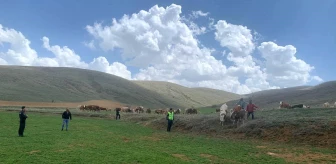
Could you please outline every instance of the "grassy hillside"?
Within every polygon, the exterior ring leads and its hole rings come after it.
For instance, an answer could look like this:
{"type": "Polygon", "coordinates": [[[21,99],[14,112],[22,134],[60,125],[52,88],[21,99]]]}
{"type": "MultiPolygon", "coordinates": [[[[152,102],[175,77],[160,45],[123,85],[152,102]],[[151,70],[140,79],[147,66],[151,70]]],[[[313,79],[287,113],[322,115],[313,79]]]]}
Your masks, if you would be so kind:
{"type": "Polygon", "coordinates": [[[0,99],[7,101],[25,101],[46,102],[50,102],[53,100],[56,102],[75,102],[91,100],[99,100],[103,99],[115,101],[127,104],[142,105],[146,107],[179,107],[184,104],[179,104],[155,92],[146,89],[137,85],[132,82],[122,78],[112,75],[96,71],[73,68],[68,68],[36,67],[14,66],[0,66],[0,99]]]}
{"type": "Polygon", "coordinates": [[[0,163],[107,163],[177,163],[182,164],[193,163],[270,163],[274,164],[291,163],[331,163],[335,162],[335,150],[330,148],[321,148],[263,142],[237,140],[211,137],[200,135],[185,134],[177,132],[175,124],[171,133],[167,133],[164,126],[157,130],[142,126],[133,122],[127,122],[122,120],[100,119],[80,117],[75,115],[69,126],[69,131],[61,131],[61,121],[59,115],[47,114],[28,113],[27,126],[24,133],[25,137],[17,137],[18,124],[13,124],[13,120],[17,120],[17,112],[7,112],[0,110],[0,118],[1,122],[0,127],[2,131],[0,135],[2,142],[0,142],[0,163]]]}
{"type": "MultiPolygon", "coordinates": [[[[269,108],[279,108],[279,102],[282,101],[292,104],[298,104],[302,103],[314,107],[322,107],[322,103],[328,102],[333,105],[336,100],[336,81],[329,81],[331,82],[326,82],[319,85],[313,86],[303,86],[280,89],[267,90],[253,93],[253,94],[244,95],[246,98],[246,103],[250,97],[251,97],[256,104],[261,107],[266,109],[269,108]]],[[[238,101],[235,100],[228,103],[228,105],[234,105],[232,104],[238,101]]]]}
{"type": "Polygon", "coordinates": [[[143,87],[156,92],[164,96],[172,99],[178,103],[181,104],[190,104],[195,107],[206,106],[213,105],[211,104],[216,104],[240,98],[241,97],[237,94],[227,92],[220,90],[211,89],[207,88],[190,88],[179,85],[173,83],[158,81],[133,81],[137,84],[138,84],[143,87]]]}

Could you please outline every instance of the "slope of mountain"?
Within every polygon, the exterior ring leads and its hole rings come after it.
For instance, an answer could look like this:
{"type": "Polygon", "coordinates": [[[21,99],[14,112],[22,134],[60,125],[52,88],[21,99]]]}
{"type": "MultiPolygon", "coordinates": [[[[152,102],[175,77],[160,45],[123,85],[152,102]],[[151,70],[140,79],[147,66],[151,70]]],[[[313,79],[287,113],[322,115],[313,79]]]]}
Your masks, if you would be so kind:
{"type": "Polygon", "coordinates": [[[160,81],[133,81],[137,84],[138,84],[143,87],[148,89],[159,93],[159,94],[172,99],[176,102],[180,104],[187,104],[196,107],[204,106],[208,106],[214,104],[216,104],[240,98],[241,97],[237,94],[232,93],[220,90],[211,89],[207,88],[190,88],[179,85],[172,83],[160,81]]]}
{"type": "Polygon", "coordinates": [[[46,102],[50,102],[53,100],[56,102],[75,102],[93,100],[109,100],[131,105],[142,105],[146,107],[166,107],[168,106],[179,107],[179,104],[153,91],[144,88],[128,80],[109,74],[96,71],[74,68],[52,67],[3,66],[0,66],[0,100],[11,101],[25,101],[46,102]]]}
{"type": "Polygon", "coordinates": [[[93,100],[109,100],[130,105],[141,105],[152,108],[157,107],[159,108],[174,107],[184,108],[193,106],[197,107],[201,106],[205,106],[230,100],[236,99],[239,95],[218,90],[203,88],[188,88],[173,83],[130,81],[113,75],[96,71],[75,68],[53,67],[11,66],[0,66],[0,100],[9,101],[21,101],[50,102],[53,100],[56,102],[79,102],[93,100]]]}
{"type": "MultiPolygon", "coordinates": [[[[249,98],[252,98],[253,102],[259,106],[266,109],[269,108],[279,108],[279,102],[282,101],[286,102],[290,104],[303,104],[308,105],[314,107],[322,107],[322,103],[328,102],[333,104],[336,100],[336,81],[330,81],[314,86],[303,86],[295,87],[280,89],[267,90],[253,93],[254,94],[243,95],[246,99],[245,101],[247,102],[249,98]]],[[[237,100],[233,101],[229,101],[228,105],[233,105],[237,100]]]]}

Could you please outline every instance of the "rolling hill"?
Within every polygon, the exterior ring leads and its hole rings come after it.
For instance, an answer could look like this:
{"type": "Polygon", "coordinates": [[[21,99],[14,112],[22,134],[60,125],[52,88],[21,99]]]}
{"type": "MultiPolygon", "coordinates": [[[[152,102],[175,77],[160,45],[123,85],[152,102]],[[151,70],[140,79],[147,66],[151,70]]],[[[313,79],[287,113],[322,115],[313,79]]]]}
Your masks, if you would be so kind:
{"type": "MultiPolygon", "coordinates": [[[[246,103],[248,100],[248,98],[252,98],[253,102],[259,106],[266,109],[269,108],[275,108],[279,107],[279,102],[282,101],[292,104],[303,104],[308,105],[312,107],[322,107],[322,103],[328,102],[332,104],[336,101],[336,81],[330,81],[314,86],[303,86],[295,87],[280,89],[275,89],[256,92],[252,94],[244,95],[246,103]]],[[[228,102],[228,105],[231,106],[238,101],[237,100],[228,102]]]]}
{"type": "Polygon", "coordinates": [[[144,83],[146,82],[131,81],[109,74],[101,72],[83,69],[58,67],[43,67],[21,66],[0,66],[0,100],[10,101],[50,102],[53,100],[56,102],[80,102],[92,100],[109,100],[129,105],[142,105],[146,107],[156,108],[175,107],[173,108],[205,106],[229,100],[235,99],[238,95],[222,91],[202,88],[187,88],[176,84],[156,82],[144,83]],[[163,86],[168,85],[169,90],[163,86]]]}
{"type": "Polygon", "coordinates": [[[49,67],[37,67],[15,66],[0,66],[0,99],[7,101],[25,101],[50,102],[53,100],[56,102],[78,102],[92,100],[109,100],[131,105],[142,105],[148,107],[164,107],[174,105],[179,106],[179,105],[155,92],[146,89],[139,86],[128,80],[109,74],[96,71],[75,68],[49,67]]]}
{"type": "Polygon", "coordinates": [[[232,93],[220,90],[211,89],[207,88],[190,88],[179,85],[172,83],[160,81],[133,81],[137,84],[152,91],[157,92],[161,95],[172,99],[176,102],[180,104],[191,104],[191,106],[197,107],[210,105],[225,102],[230,100],[234,100],[239,98],[241,97],[237,94],[232,93]]]}

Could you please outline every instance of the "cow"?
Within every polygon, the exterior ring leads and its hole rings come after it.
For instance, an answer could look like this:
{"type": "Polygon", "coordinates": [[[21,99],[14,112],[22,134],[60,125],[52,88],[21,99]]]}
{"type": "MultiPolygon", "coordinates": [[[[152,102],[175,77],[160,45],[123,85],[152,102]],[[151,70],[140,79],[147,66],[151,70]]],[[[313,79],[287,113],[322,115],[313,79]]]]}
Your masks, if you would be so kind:
{"type": "Polygon", "coordinates": [[[162,109],[156,109],[155,112],[157,114],[164,114],[166,110],[162,109]]]}
{"type": "Polygon", "coordinates": [[[129,108],[131,107],[121,107],[121,112],[131,113],[133,111],[129,108]]]}
{"type": "Polygon", "coordinates": [[[103,107],[99,107],[100,110],[103,111],[107,111],[107,108],[103,107]]]}
{"type": "Polygon", "coordinates": [[[293,105],[290,107],[291,109],[300,108],[304,108],[305,105],[301,104],[296,104],[298,105],[293,105]]]}
{"type": "Polygon", "coordinates": [[[197,114],[198,113],[197,109],[191,108],[187,109],[186,109],[185,113],[188,114],[197,114]]]}
{"type": "Polygon", "coordinates": [[[151,113],[151,109],[149,107],[146,111],[146,113],[151,113]]]}
{"type": "Polygon", "coordinates": [[[79,110],[84,111],[85,109],[85,105],[80,105],[79,108],[79,110]]]}
{"type": "Polygon", "coordinates": [[[230,114],[228,107],[226,103],[224,103],[220,108],[220,123],[222,127],[224,124],[224,122],[227,116],[229,116],[229,112],[230,114]]]}
{"type": "Polygon", "coordinates": [[[87,105],[86,108],[90,111],[100,111],[100,110],[99,106],[95,105],[87,105]]]}
{"type": "Polygon", "coordinates": [[[286,103],[282,101],[280,101],[280,104],[279,109],[283,108],[287,108],[287,109],[291,108],[290,104],[286,103]]]}
{"type": "Polygon", "coordinates": [[[181,109],[178,109],[174,111],[174,114],[180,114],[181,113],[181,109]]]}
{"type": "Polygon", "coordinates": [[[323,104],[323,107],[328,108],[329,108],[330,104],[327,102],[323,104]]]}
{"type": "Polygon", "coordinates": [[[136,113],[143,113],[144,111],[144,107],[140,106],[139,106],[135,108],[134,111],[136,113]]]}
{"type": "Polygon", "coordinates": [[[236,123],[238,128],[238,123],[241,122],[242,122],[242,126],[244,124],[244,120],[246,120],[246,114],[247,114],[245,110],[242,110],[242,107],[239,105],[238,105],[234,107],[232,111],[233,111],[230,117],[233,121],[233,125],[234,124],[236,123]]]}

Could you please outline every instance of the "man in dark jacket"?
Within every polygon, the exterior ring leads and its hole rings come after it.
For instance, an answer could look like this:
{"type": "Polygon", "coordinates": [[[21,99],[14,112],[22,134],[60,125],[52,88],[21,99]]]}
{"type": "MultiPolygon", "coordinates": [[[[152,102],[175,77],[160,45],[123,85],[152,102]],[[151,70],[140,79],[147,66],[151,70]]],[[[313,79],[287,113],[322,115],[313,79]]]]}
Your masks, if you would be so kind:
{"type": "Polygon", "coordinates": [[[65,109],[67,110],[63,112],[62,116],[63,120],[62,129],[63,132],[64,124],[66,124],[66,132],[68,129],[69,119],[72,120],[72,117],[70,112],[68,108],[65,109]]]}
{"type": "Polygon", "coordinates": [[[22,109],[20,113],[19,112],[20,124],[18,132],[19,137],[23,137],[23,135],[26,123],[26,118],[28,118],[28,117],[25,112],[26,112],[25,106],[22,106],[22,109]]]}
{"type": "Polygon", "coordinates": [[[121,109],[120,108],[116,108],[116,121],[119,117],[120,120],[120,111],[121,109]]]}

